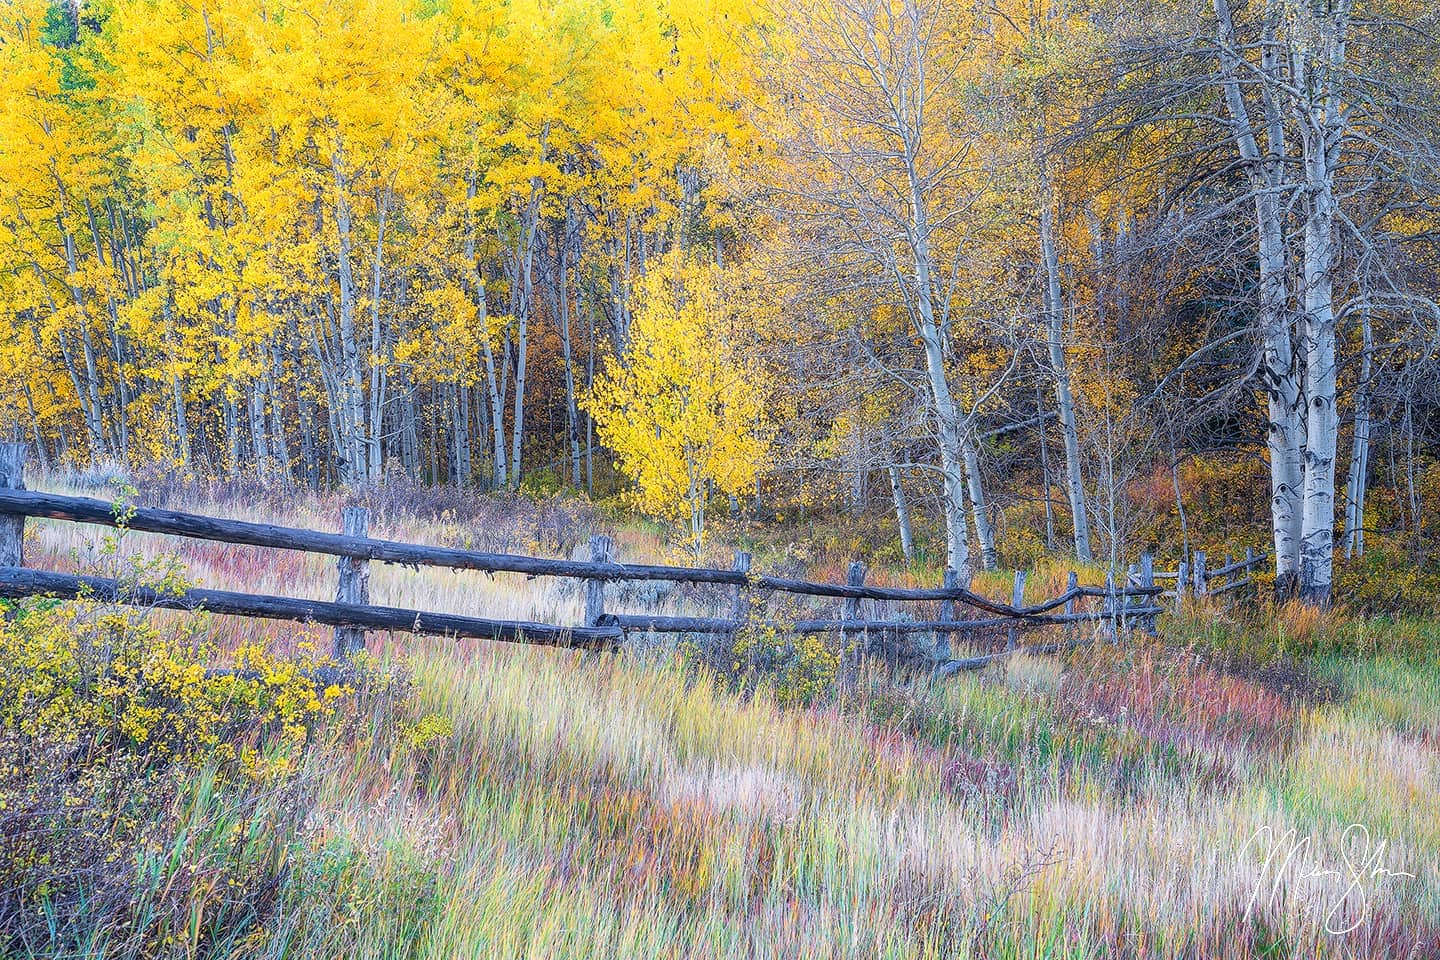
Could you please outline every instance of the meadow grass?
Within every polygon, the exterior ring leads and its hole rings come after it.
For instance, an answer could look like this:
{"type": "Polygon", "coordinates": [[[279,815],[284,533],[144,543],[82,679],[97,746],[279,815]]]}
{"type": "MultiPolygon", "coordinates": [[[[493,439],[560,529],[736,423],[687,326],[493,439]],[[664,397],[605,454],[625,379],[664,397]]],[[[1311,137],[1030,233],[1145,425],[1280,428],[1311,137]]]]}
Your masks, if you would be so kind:
{"type": "MultiPolygon", "coordinates": [[[[1440,957],[1440,674],[1422,642],[1435,628],[1417,620],[1388,644],[1375,623],[1291,624],[1282,615],[1249,617],[1210,606],[1164,618],[1160,640],[1094,646],[1065,658],[1019,656],[980,673],[934,683],[866,662],[810,703],[794,703],[768,681],[741,685],[678,657],[584,653],[432,638],[374,637],[378,675],[406,677],[398,686],[360,691],[345,729],[314,741],[294,795],[231,802],[199,773],[165,810],[165,844],[135,854],[136,911],[161,892],[193,905],[193,923],[143,951],[113,916],[97,916],[52,952],[78,956],[451,957],[1440,957]],[[263,907],[218,912],[211,877],[268,878],[263,907]],[[1366,637],[1358,655],[1333,636],[1366,637]]],[[[579,593],[558,583],[376,566],[372,589],[380,602],[561,622],[579,620],[579,593]]],[[[333,588],[333,561],[208,544],[183,548],[191,578],[208,586],[323,597],[333,588]]],[[[87,564],[84,528],[37,522],[26,550],[35,565],[87,564]]],[[[207,628],[224,646],[259,639],[285,650],[322,632],[213,617],[207,628]]],[[[387,517],[380,534],[432,542],[464,542],[465,520],[387,517]]],[[[280,516],[262,505],[225,505],[228,514],[327,528],[339,505],[316,499],[280,516]]],[[[682,593],[643,601],[670,610],[715,601],[708,593],[682,593]]],[[[160,556],[173,542],[130,534],[125,549],[160,556]]],[[[626,549],[644,551],[649,533],[631,532],[626,549]]],[[[1047,595],[1060,566],[1031,588],[1047,595]]]]}

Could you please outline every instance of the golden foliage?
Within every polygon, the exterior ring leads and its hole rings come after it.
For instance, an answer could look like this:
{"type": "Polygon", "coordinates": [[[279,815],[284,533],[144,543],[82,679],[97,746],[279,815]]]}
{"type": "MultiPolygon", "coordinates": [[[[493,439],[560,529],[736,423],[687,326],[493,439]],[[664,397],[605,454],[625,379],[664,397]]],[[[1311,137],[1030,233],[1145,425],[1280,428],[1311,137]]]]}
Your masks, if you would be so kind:
{"type": "Polygon", "coordinates": [[[757,351],[757,327],[770,320],[759,278],[742,267],[725,268],[672,253],[643,280],[626,350],[619,360],[606,365],[585,405],[595,419],[602,441],[616,453],[618,466],[637,483],[636,505],[652,515],[687,521],[689,543],[697,555],[703,540],[705,509],[714,493],[736,496],[752,490],[765,461],[772,430],[766,398],[767,382],[757,351]]]}

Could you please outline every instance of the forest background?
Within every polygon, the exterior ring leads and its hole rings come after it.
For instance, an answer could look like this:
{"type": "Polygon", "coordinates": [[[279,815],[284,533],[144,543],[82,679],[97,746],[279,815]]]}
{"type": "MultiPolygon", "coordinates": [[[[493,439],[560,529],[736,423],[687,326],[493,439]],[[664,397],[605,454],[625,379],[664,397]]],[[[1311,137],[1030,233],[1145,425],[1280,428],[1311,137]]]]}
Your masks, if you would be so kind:
{"type": "Polygon", "coordinates": [[[0,13],[0,431],[31,444],[41,470],[111,463],[161,474],[356,489],[397,476],[480,491],[581,491],[681,523],[677,541],[701,552],[707,519],[824,522],[832,539],[971,574],[1059,550],[1102,562],[1226,541],[1269,548],[1279,592],[1329,601],[1334,559],[1384,545],[1389,564],[1413,577],[1433,566],[1440,392],[1435,225],[1440,64],[1432,8],[1391,2],[1049,2],[610,0],[293,0],[115,0],[78,4],[17,0],[0,13]]]}

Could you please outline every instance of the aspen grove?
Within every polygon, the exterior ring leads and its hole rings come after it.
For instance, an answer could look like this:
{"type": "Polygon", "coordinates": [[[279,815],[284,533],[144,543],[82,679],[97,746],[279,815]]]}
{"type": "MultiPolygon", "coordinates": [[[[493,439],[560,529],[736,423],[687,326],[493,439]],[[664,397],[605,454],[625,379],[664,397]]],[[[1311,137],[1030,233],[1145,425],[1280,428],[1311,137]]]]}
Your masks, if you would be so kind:
{"type": "Polygon", "coordinates": [[[1229,494],[1262,503],[1250,540],[1269,549],[1277,593],[1326,606],[1335,592],[1337,554],[1357,558],[1379,536],[1426,564],[1440,489],[1440,48],[1436,7],[1404,0],[785,0],[13,0],[0,9],[0,429],[48,472],[104,464],[294,488],[366,488],[396,477],[479,492],[575,490],[678,521],[697,557],[711,516],[760,520],[881,512],[906,562],[932,556],[963,584],[1033,545],[1111,566],[1204,524],[1185,478],[1209,469],[1229,494]]]}

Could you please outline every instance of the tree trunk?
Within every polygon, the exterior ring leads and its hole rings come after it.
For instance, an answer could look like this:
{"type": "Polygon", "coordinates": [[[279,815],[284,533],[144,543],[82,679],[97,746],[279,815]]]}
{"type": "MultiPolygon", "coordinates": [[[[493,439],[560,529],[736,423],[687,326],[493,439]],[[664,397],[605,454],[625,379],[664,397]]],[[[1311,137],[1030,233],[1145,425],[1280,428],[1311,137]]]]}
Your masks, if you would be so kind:
{"type": "MultiPolygon", "coordinates": [[[[517,254],[521,283],[517,338],[516,376],[512,427],[510,465],[510,486],[517,489],[521,481],[521,460],[524,432],[524,410],[528,349],[528,329],[533,300],[533,263],[535,240],[538,227],[540,200],[543,184],[537,177],[532,182],[531,194],[522,226],[517,254]]],[[[541,139],[543,151],[544,135],[541,139]]]]}
{"type": "Polygon", "coordinates": [[[288,487],[293,481],[293,460],[286,431],[280,385],[283,380],[283,356],[278,338],[272,341],[269,353],[269,363],[266,374],[266,384],[269,397],[270,433],[270,452],[276,463],[277,477],[288,487]]]}
{"type": "Polygon", "coordinates": [[[494,353],[489,339],[487,303],[484,283],[482,279],[478,284],[479,320],[482,332],[481,337],[491,420],[491,432],[493,444],[493,461],[495,489],[504,489],[508,484],[508,477],[503,402],[500,396],[494,353]]]}
{"type": "Polygon", "coordinates": [[[384,398],[384,370],[382,362],[382,346],[384,341],[381,304],[384,239],[391,194],[388,187],[377,201],[377,225],[372,280],[372,320],[370,361],[369,434],[366,445],[369,478],[378,478],[382,472],[382,449],[384,398]]]}
{"type": "Polygon", "coordinates": [[[1347,559],[1364,555],[1364,503],[1366,494],[1371,432],[1370,381],[1372,373],[1373,332],[1369,311],[1362,314],[1362,345],[1361,366],[1355,390],[1355,407],[1351,457],[1348,480],[1344,540],[1345,555],[1347,559]]]}
{"type": "MultiPolygon", "coordinates": [[[[467,204],[467,222],[465,242],[465,254],[471,274],[471,284],[477,307],[478,336],[482,349],[491,422],[492,457],[495,490],[506,488],[508,481],[503,403],[500,397],[494,353],[490,338],[487,294],[485,281],[475,256],[475,227],[467,204]]],[[[472,170],[467,186],[467,200],[473,200],[476,189],[476,172],[472,170]]]]}
{"type": "Polygon", "coordinates": [[[1338,415],[1336,407],[1336,323],[1333,299],[1332,273],[1336,260],[1334,225],[1338,210],[1334,189],[1343,131],[1338,89],[1344,62],[1348,4],[1341,0],[1332,13],[1321,14],[1314,36],[1297,45],[1292,59],[1294,84],[1305,93],[1300,119],[1308,207],[1304,235],[1306,390],[1306,435],[1300,569],[1300,594],[1309,604],[1326,605],[1330,601],[1333,576],[1333,550],[1335,507],[1335,465],[1338,440],[1338,415]]]}
{"type": "Polygon", "coordinates": [[[421,479],[420,448],[420,440],[417,424],[415,388],[407,373],[402,386],[403,401],[401,411],[402,420],[401,435],[401,455],[407,477],[417,481],[421,479]]]}
{"type": "Polygon", "coordinates": [[[978,449],[973,440],[967,438],[963,444],[963,454],[968,488],[977,538],[980,547],[982,568],[987,571],[997,569],[997,558],[993,530],[988,513],[988,508],[979,461],[978,449]]]}
{"type": "Polygon", "coordinates": [[[1051,493],[1052,487],[1046,431],[1047,419],[1040,387],[1038,381],[1036,387],[1035,408],[1037,416],[1037,438],[1040,456],[1047,550],[1055,550],[1055,533],[1054,508],[1051,493]]]}
{"type": "Polygon", "coordinates": [[[567,201],[565,222],[558,246],[558,294],[562,348],[566,393],[566,424],[571,463],[571,486],[578,489],[581,483],[581,464],[571,327],[569,284],[569,267],[570,235],[574,227],[574,216],[572,204],[567,201]]]}
{"type": "Polygon", "coordinates": [[[899,531],[899,536],[902,554],[907,564],[913,562],[914,557],[913,538],[909,507],[902,483],[901,471],[897,465],[891,464],[888,468],[889,478],[899,531]]]}
{"type": "MultiPolygon", "coordinates": [[[[121,325],[117,303],[113,292],[107,291],[106,296],[108,312],[110,317],[110,343],[115,381],[114,395],[116,407],[115,411],[116,451],[121,462],[128,462],[129,432],[128,416],[131,400],[130,384],[125,372],[126,353],[121,333],[121,325]]],[[[92,204],[87,198],[85,206],[97,263],[106,267],[105,245],[101,241],[98,223],[92,204]]],[[[117,266],[112,260],[109,266],[117,266]]]]}
{"type": "Polygon", "coordinates": [[[452,423],[454,447],[453,451],[452,478],[456,486],[462,489],[469,485],[472,463],[472,452],[469,429],[469,411],[470,407],[469,388],[462,384],[453,384],[452,389],[452,423]]]}
{"type": "Polygon", "coordinates": [[[340,299],[338,332],[342,357],[338,395],[340,402],[338,439],[343,485],[348,486],[364,485],[368,478],[364,444],[365,435],[363,389],[355,322],[355,295],[351,264],[351,218],[342,150],[337,146],[332,157],[332,168],[335,193],[334,210],[338,242],[337,263],[339,295],[340,299]]]}
{"type": "Polygon", "coordinates": [[[1046,279],[1045,300],[1048,345],[1066,459],[1066,488],[1072,514],[1073,540],[1076,557],[1084,563],[1093,559],[1076,418],[1068,366],[1064,350],[1064,312],[1055,235],[1053,201],[1047,181],[1040,216],[1040,243],[1046,279]]]}
{"type": "Polygon", "coordinates": [[[247,402],[252,450],[255,468],[255,475],[262,481],[269,480],[271,460],[267,442],[264,383],[263,379],[257,378],[250,386],[247,396],[247,402]]]}
{"type": "Polygon", "coordinates": [[[932,412],[937,428],[943,485],[942,507],[947,529],[947,566],[956,571],[961,584],[969,584],[972,573],[969,553],[961,416],[949,385],[943,359],[943,345],[934,314],[930,256],[925,209],[917,177],[912,175],[912,246],[919,332],[925,356],[927,378],[932,400],[932,412]]]}
{"type": "Polygon", "coordinates": [[[49,474],[51,467],[51,461],[45,444],[40,421],[34,403],[33,395],[28,381],[22,381],[29,415],[31,423],[34,442],[40,467],[43,474],[49,474]]]}
{"type": "Polygon", "coordinates": [[[1292,330],[1287,283],[1288,251],[1283,193],[1288,185],[1285,164],[1288,152],[1279,97],[1274,88],[1279,82],[1279,9],[1276,0],[1267,2],[1260,70],[1267,147],[1262,155],[1241,90],[1242,81],[1249,82],[1249,68],[1242,63],[1228,0],[1213,0],[1218,26],[1222,86],[1238,155],[1247,164],[1254,201],[1258,253],[1259,297],[1257,321],[1264,336],[1262,382],[1266,393],[1272,500],[1271,514],[1277,595],[1290,595],[1297,589],[1302,525],[1302,394],[1291,341],[1292,330]]]}
{"type": "Polygon", "coordinates": [[[227,384],[220,388],[226,392],[223,402],[223,415],[226,446],[225,470],[228,479],[233,480],[239,478],[241,467],[241,446],[238,408],[234,398],[231,394],[231,386],[227,384]]]}
{"type": "Polygon", "coordinates": [[[78,266],[74,238],[57,214],[57,224],[61,230],[67,264],[67,278],[72,297],[76,305],[84,363],[84,390],[82,395],[77,389],[85,417],[92,461],[107,455],[109,451],[105,436],[102,409],[99,394],[99,384],[94,353],[85,315],[84,295],[78,285],[78,266]]]}

